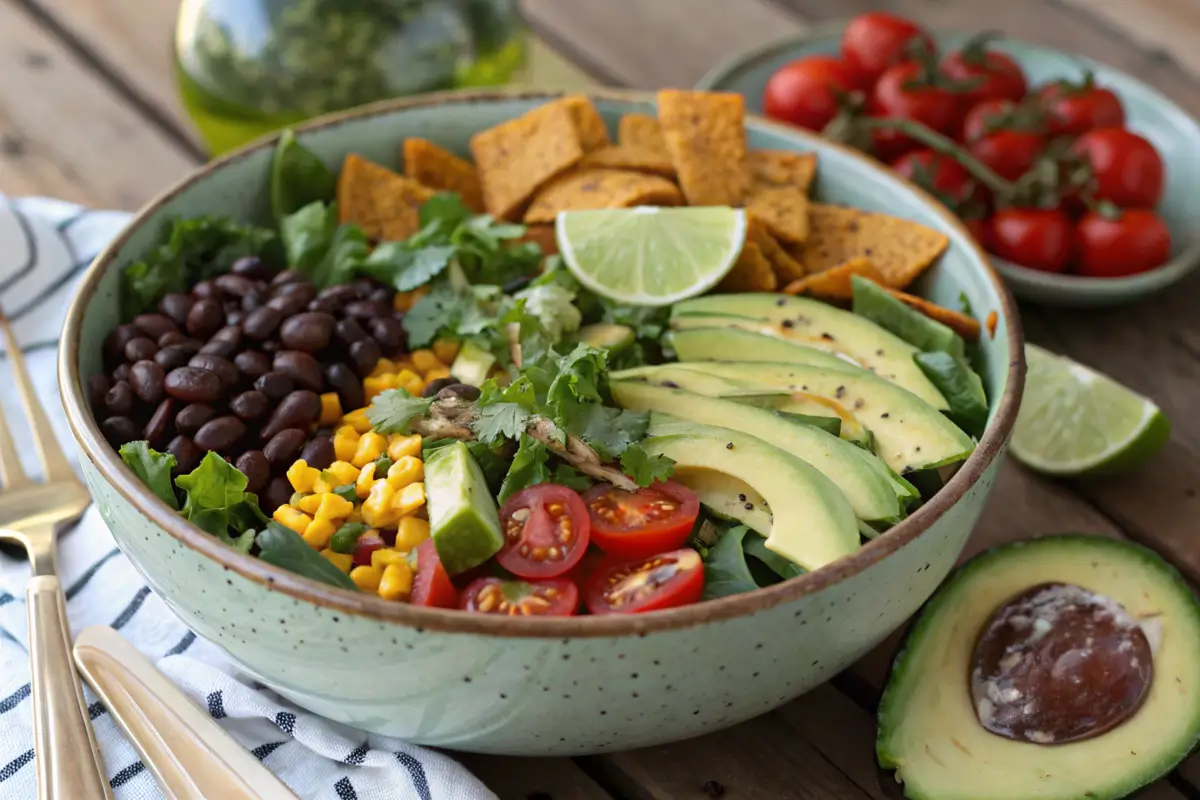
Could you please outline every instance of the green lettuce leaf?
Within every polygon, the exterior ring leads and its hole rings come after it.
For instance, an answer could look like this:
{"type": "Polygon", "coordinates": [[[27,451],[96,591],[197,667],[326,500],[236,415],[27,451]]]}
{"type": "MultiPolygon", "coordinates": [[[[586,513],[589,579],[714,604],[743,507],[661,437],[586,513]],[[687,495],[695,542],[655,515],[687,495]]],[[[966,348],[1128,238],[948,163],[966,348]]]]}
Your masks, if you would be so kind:
{"type": "Polygon", "coordinates": [[[149,447],[148,441],[134,441],[122,445],[119,451],[121,458],[152,492],[175,510],[179,510],[178,501],[171,478],[171,472],[176,465],[176,459],[173,455],[159,452],[149,447]]]}
{"type": "Polygon", "coordinates": [[[265,561],[300,575],[326,584],[351,591],[360,591],[349,577],[309,545],[299,534],[275,522],[271,522],[256,536],[255,543],[260,547],[259,558],[265,561]]]}
{"type": "Polygon", "coordinates": [[[271,204],[274,217],[278,221],[315,201],[332,201],[336,190],[337,176],[322,160],[299,143],[289,128],[282,133],[273,153],[270,181],[271,204]]]}
{"type": "Polygon", "coordinates": [[[209,451],[194,472],[176,477],[176,486],[186,494],[182,512],[187,519],[231,546],[239,546],[228,531],[240,534],[267,520],[259,508],[256,495],[245,491],[249,481],[245,475],[214,452],[209,451]]]}

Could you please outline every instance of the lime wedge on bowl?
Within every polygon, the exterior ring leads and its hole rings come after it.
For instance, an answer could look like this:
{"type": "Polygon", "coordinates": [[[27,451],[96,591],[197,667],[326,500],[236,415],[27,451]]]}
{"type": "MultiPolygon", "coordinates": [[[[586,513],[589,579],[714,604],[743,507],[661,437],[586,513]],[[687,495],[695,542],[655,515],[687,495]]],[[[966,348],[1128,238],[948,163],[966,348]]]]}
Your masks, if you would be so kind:
{"type": "Polygon", "coordinates": [[[1158,451],[1170,436],[1170,422],[1153,402],[1088,367],[1030,344],[1025,349],[1028,366],[1025,392],[1011,441],[1011,452],[1018,461],[1037,472],[1062,477],[1117,473],[1141,463],[1158,451]]]}
{"type": "Polygon", "coordinates": [[[725,207],[646,207],[560,212],[556,219],[556,235],[560,253],[572,274],[588,289],[613,301],[634,305],[663,306],[700,294],[712,288],[731,270],[743,247],[746,222],[744,210],[725,207]]]}

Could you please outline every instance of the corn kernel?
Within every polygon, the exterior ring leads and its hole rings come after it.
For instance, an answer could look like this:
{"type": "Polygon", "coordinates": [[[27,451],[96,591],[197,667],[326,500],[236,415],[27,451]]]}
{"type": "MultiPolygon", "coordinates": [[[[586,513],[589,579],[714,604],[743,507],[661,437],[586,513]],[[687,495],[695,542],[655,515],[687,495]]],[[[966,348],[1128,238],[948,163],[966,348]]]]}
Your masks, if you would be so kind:
{"type": "Polygon", "coordinates": [[[350,461],[354,466],[359,468],[364,467],[367,463],[378,459],[385,451],[387,444],[386,438],[380,434],[373,432],[368,432],[360,437],[354,456],[350,461]]]}
{"type": "Polygon", "coordinates": [[[350,412],[343,416],[342,421],[344,425],[349,426],[358,434],[368,433],[372,428],[372,424],[366,415],[367,408],[365,407],[350,412]]]}
{"type": "Polygon", "coordinates": [[[339,526],[330,519],[323,519],[317,518],[312,521],[301,535],[308,544],[318,550],[328,547],[330,541],[339,526]]]}
{"type": "Polygon", "coordinates": [[[398,292],[393,295],[393,307],[394,311],[403,312],[407,312],[411,307],[413,302],[410,292],[398,292]]]}
{"type": "Polygon", "coordinates": [[[314,516],[315,520],[337,520],[346,518],[354,509],[354,504],[339,495],[330,493],[321,495],[321,502],[314,516]]]}
{"type": "Polygon", "coordinates": [[[404,370],[398,378],[398,388],[402,388],[409,392],[412,396],[421,396],[425,387],[425,382],[420,376],[415,373],[404,370]]]}
{"type": "Polygon", "coordinates": [[[416,482],[405,486],[396,493],[393,502],[393,507],[401,517],[411,514],[425,505],[426,500],[424,482],[416,482]]]}
{"type": "Polygon", "coordinates": [[[298,492],[311,492],[315,483],[320,476],[319,470],[309,467],[305,460],[296,460],[288,470],[286,475],[294,490],[298,492]]]}
{"type": "Polygon", "coordinates": [[[387,600],[400,600],[409,596],[412,590],[413,582],[413,571],[406,561],[402,561],[388,565],[384,570],[377,590],[380,597],[387,600]]]}
{"type": "Polygon", "coordinates": [[[346,461],[335,461],[324,471],[336,480],[335,487],[351,484],[355,482],[359,473],[359,469],[346,461]]]}
{"type": "Polygon", "coordinates": [[[460,349],[461,343],[455,340],[443,339],[437,339],[432,346],[432,350],[436,358],[444,365],[449,365],[453,363],[460,349]]]}
{"type": "Polygon", "coordinates": [[[412,456],[405,456],[391,464],[387,474],[387,481],[394,489],[399,490],[413,482],[423,480],[424,476],[423,465],[420,459],[412,456]]]}
{"type": "Polygon", "coordinates": [[[381,582],[383,571],[373,566],[362,565],[354,568],[349,575],[350,579],[361,589],[365,591],[373,591],[377,590],[381,582]]]}
{"type": "Polygon", "coordinates": [[[399,522],[394,546],[397,551],[408,552],[413,550],[430,537],[430,526],[428,521],[412,516],[405,516],[399,522]]]}
{"type": "Polygon", "coordinates": [[[399,434],[393,434],[388,437],[387,454],[395,463],[406,457],[410,456],[414,457],[419,456],[422,450],[422,438],[420,434],[407,435],[399,434]]]}
{"type": "Polygon", "coordinates": [[[389,548],[383,548],[371,552],[371,565],[383,570],[387,565],[407,560],[407,555],[398,550],[389,548]]]}
{"type": "Polygon", "coordinates": [[[348,523],[362,523],[363,521],[362,514],[360,509],[356,507],[354,511],[344,520],[348,523]]]}
{"type": "Polygon", "coordinates": [[[396,365],[390,358],[380,358],[370,373],[368,377],[376,377],[394,373],[396,372],[396,365]]]}
{"type": "Polygon", "coordinates": [[[351,462],[357,450],[360,434],[352,427],[347,424],[337,429],[333,437],[333,441],[336,459],[351,462]]]}
{"type": "Polygon", "coordinates": [[[329,548],[325,548],[319,552],[326,559],[344,573],[348,573],[351,569],[353,565],[353,558],[352,554],[338,553],[329,548]]]}
{"type": "Polygon", "coordinates": [[[330,426],[338,422],[343,415],[338,394],[335,392],[325,393],[320,395],[321,410],[319,421],[320,425],[330,426]]]}
{"type": "Polygon", "coordinates": [[[272,519],[284,526],[302,535],[312,521],[311,517],[299,510],[287,505],[278,507],[273,514],[272,519]]]}
{"type": "Polygon", "coordinates": [[[387,390],[393,387],[391,381],[391,374],[386,374],[363,379],[363,388],[365,400],[369,403],[378,395],[387,390]]]}
{"type": "Polygon", "coordinates": [[[320,507],[324,494],[311,494],[300,499],[295,505],[299,510],[310,515],[314,515],[320,507]]]}
{"type": "Polygon", "coordinates": [[[423,373],[442,364],[432,350],[426,349],[418,349],[410,353],[410,357],[417,371],[423,373]]]}
{"type": "Polygon", "coordinates": [[[424,376],[426,382],[431,382],[435,380],[445,379],[451,377],[451,372],[449,367],[443,365],[427,371],[424,376]]]}
{"type": "Polygon", "coordinates": [[[374,474],[377,466],[376,462],[372,462],[365,465],[361,470],[355,483],[356,493],[359,499],[364,499],[369,495],[371,487],[374,481],[374,474]]]}
{"type": "Polygon", "coordinates": [[[373,484],[368,496],[362,505],[361,510],[364,522],[374,528],[380,528],[389,527],[399,516],[392,507],[395,491],[386,481],[380,480],[373,484]]]}

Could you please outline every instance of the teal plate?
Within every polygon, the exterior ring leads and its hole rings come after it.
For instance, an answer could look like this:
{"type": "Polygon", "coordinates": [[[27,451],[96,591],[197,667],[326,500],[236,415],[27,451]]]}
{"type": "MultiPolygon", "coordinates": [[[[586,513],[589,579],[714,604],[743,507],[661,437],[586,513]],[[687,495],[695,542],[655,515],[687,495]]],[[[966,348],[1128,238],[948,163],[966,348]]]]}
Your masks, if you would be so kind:
{"type": "MultiPolygon", "coordinates": [[[[1021,66],[1032,86],[1067,77],[1077,78],[1090,69],[1099,84],[1116,91],[1125,107],[1128,127],[1151,141],[1163,157],[1167,176],[1164,194],[1158,210],[1170,229],[1173,245],[1171,261],[1154,271],[1122,278],[1094,278],[1038,272],[992,256],[991,260],[1015,295],[1025,300],[1049,305],[1081,307],[1113,306],[1140,300],[1179,281],[1200,263],[1200,162],[1200,124],[1181,108],[1154,89],[1127,74],[1096,61],[1042,45],[1002,38],[990,46],[1013,57],[1021,66]]],[[[762,94],[768,79],[777,69],[798,57],[837,53],[844,21],[815,26],[807,34],[768,44],[737,55],[718,65],[701,79],[696,89],[742,93],[751,112],[762,113],[762,94]]],[[[932,34],[941,52],[960,47],[974,32],[942,31],[932,34]]]]}

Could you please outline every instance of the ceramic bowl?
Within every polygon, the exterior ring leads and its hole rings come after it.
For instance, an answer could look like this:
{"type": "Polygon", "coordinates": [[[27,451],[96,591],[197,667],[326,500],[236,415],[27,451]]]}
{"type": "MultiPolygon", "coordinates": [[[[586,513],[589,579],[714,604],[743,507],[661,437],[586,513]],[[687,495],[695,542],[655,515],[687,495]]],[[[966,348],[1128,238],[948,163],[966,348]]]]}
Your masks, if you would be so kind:
{"type": "MultiPolygon", "coordinates": [[[[1128,127],[1153,142],[1164,160],[1167,180],[1159,210],[1170,230],[1173,242],[1171,261],[1156,270],[1128,277],[1108,279],[1044,273],[991,256],[992,263],[1019,298],[1048,305],[1083,307],[1112,306],[1143,299],[1179,281],[1200,263],[1200,197],[1193,188],[1200,184],[1200,124],[1183,110],[1154,89],[1127,74],[1096,61],[1042,45],[1002,38],[990,45],[1016,59],[1033,86],[1064,77],[1077,78],[1090,69],[1098,83],[1117,92],[1125,107],[1128,127]]],[[[762,95],[769,77],[784,64],[806,55],[837,54],[845,22],[833,22],[817,26],[803,35],[775,42],[733,56],[706,74],[696,87],[702,89],[744,94],[748,109],[762,114],[762,95]]],[[[959,47],[976,33],[941,30],[932,34],[940,51],[946,52],[959,47]]]]}
{"type": "MultiPolygon", "coordinates": [[[[747,124],[750,147],[818,151],[822,167],[822,199],[905,215],[947,233],[951,247],[919,288],[933,300],[954,305],[963,293],[980,315],[998,314],[995,336],[983,342],[984,380],[993,402],[991,423],[977,450],[934,500],[853,556],[811,574],[751,593],[647,615],[514,619],[416,607],[322,585],[239,553],[188,523],[151,495],[106,443],[86,404],[82,378],[101,370],[101,341],[117,323],[118,271],[153,245],[167,218],[216,213],[267,224],[271,138],[197,170],[146,207],[92,265],[68,315],[60,353],[60,383],[71,427],[82,448],[85,478],[118,543],[150,585],[189,627],[223,648],[245,673],[305,708],[345,724],[425,744],[472,751],[526,755],[581,754],[637,747],[690,737],[761,714],[822,683],[870,650],[915,612],[950,570],[986,503],[1019,404],[1024,372],[1022,337],[1012,299],[962,226],[931,198],[859,154],[770,121],[751,119],[747,124]]],[[[402,139],[421,135],[462,153],[472,133],[524,113],[554,95],[528,92],[440,94],[385,103],[302,126],[298,138],[335,167],[351,151],[384,164],[395,164],[402,139]]],[[[597,93],[595,102],[610,127],[626,112],[654,113],[652,96],[597,93]]]]}

